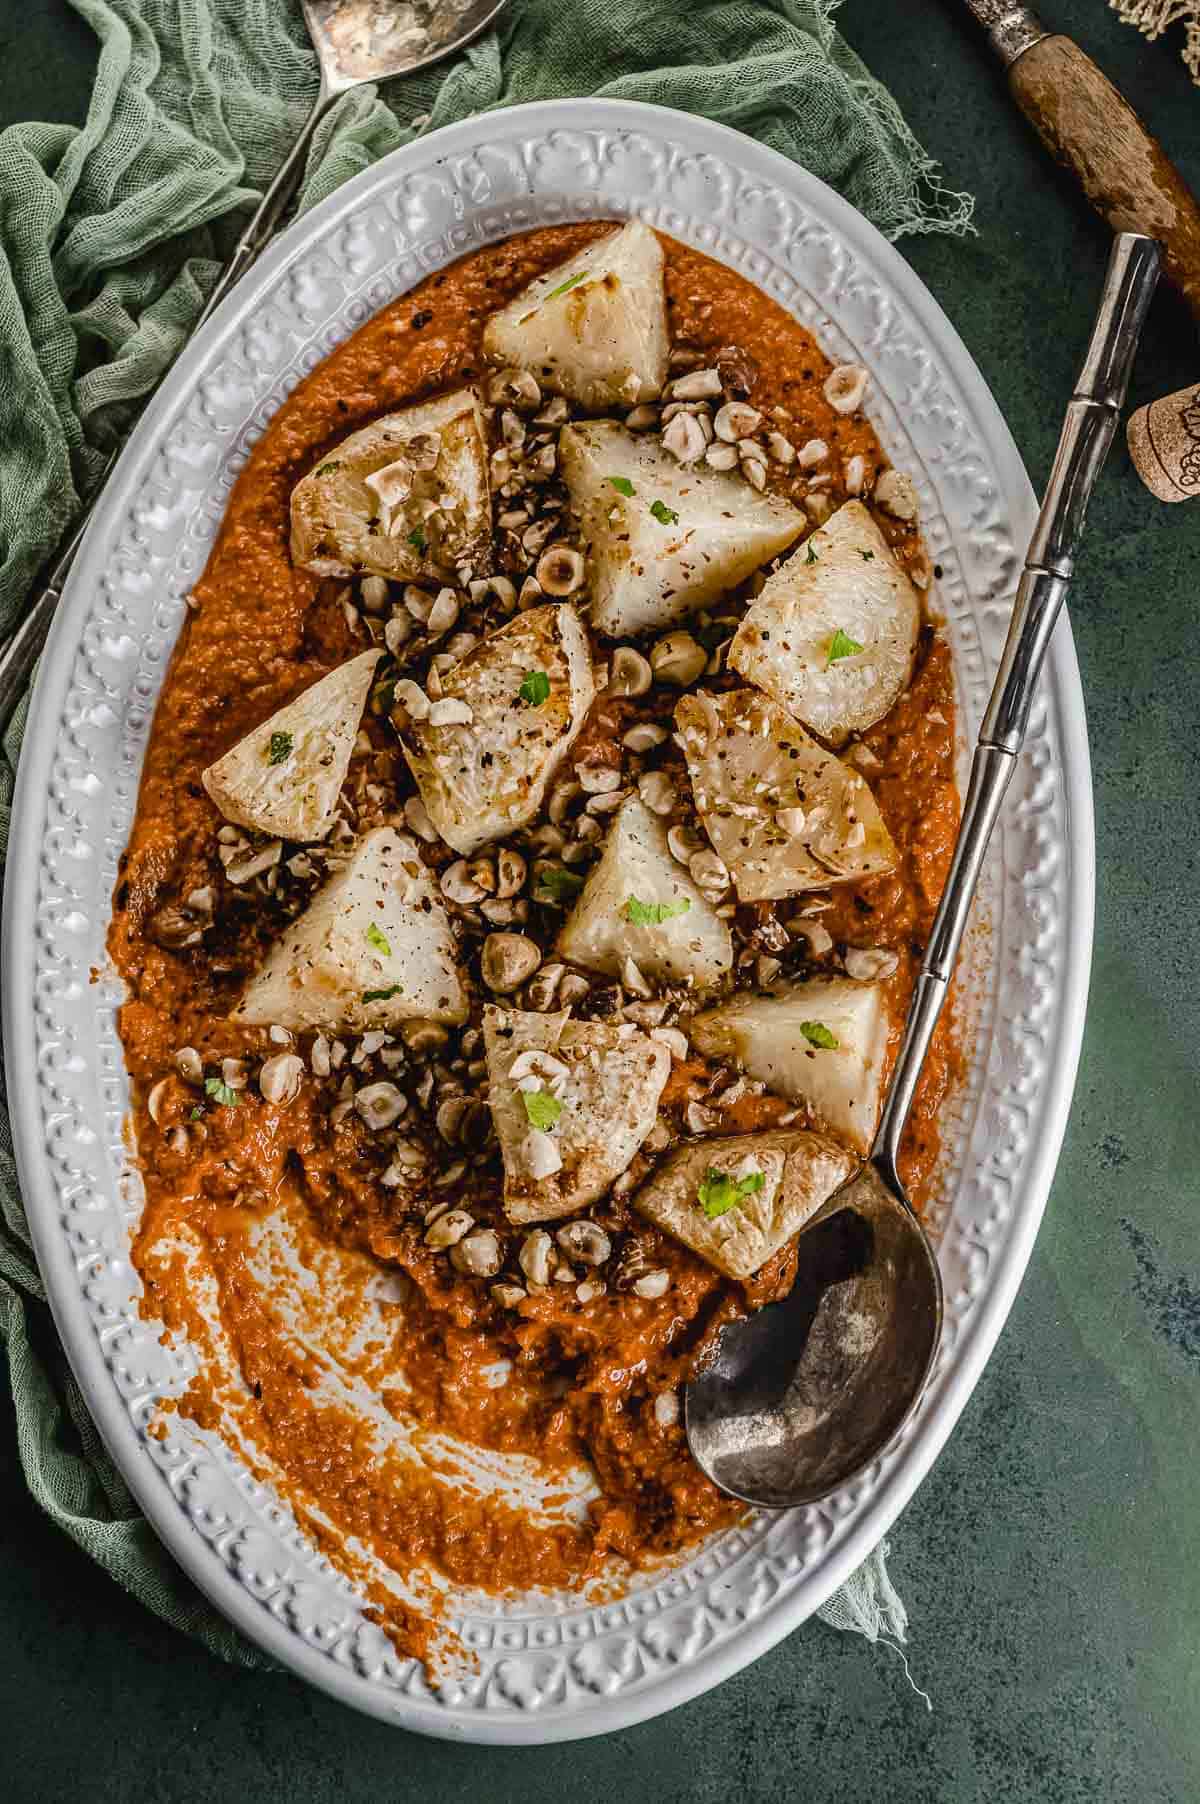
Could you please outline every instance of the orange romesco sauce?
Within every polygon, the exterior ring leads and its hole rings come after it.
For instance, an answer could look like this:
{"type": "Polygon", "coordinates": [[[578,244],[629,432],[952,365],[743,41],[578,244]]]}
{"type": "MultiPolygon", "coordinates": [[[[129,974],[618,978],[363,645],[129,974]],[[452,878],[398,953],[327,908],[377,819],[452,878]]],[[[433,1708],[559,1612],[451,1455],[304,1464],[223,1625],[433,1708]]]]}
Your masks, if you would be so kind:
{"type": "MultiPolygon", "coordinates": [[[[195,1093],[174,1075],[176,1049],[193,1045],[206,1062],[273,1051],[265,1031],[235,1029],[226,1019],[245,972],[264,950],[266,928],[244,908],[203,948],[164,951],[145,931],[156,909],[222,877],[214,851],[219,819],[200,782],[201,771],[252,726],[361,646],[326,584],[290,563],[287,517],[291,488],[340,437],[382,413],[478,375],[485,316],[607,227],[591,224],[550,228],[473,254],[378,314],[308,377],[280,408],[239,478],[161,695],[116,898],[109,949],[129,988],[120,1026],[137,1099],[135,1128],[147,1200],[135,1251],[148,1313],[209,1342],[178,1235],[199,1243],[216,1282],[221,1328],[244,1383],[219,1387],[206,1364],[177,1407],[200,1422],[244,1428],[302,1520],[348,1571],[347,1535],[401,1574],[432,1566],[456,1582],[490,1589],[579,1585],[613,1555],[636,1566],[691,1544],[740,1514],[692,1465],[680,1426],[657,1419],[654,1397],[678,1386],[723,1321],[779,1293],[794,1269],[795,1250],[781,1252],[748,1288],[729,1282],[614,1199],[593,1215],[672,1273],[664,1298],[611,1293],[581,1305],[572,1285],[552,1285],[510,1312],[423,1245],[419,1218],[400,1215],[365,1155],[368,1136],[354,1114],[333,1127],[306,1083],[293,1103],[271,1106],[251,1087],[236,1108],[211,1109],[195,1124],[195,1093]],[[603,1493],[582,1522],[548,1523],[493,1497],[472,1498],[443,1480],[431,1455],[424,1466],[380,1454],[353,1413],[315,1396],[319,1360],[284,1332],[249,1262],[250,1230],[279,1208],[297,1220],[310,1253],[335,1246],[364,1285],[383,1269],[403,1274],[407,1295],[385,1348],[362,1355],[360,1370],[384,1404],[428,1436],[445,1430],[479,1446],[532,1455],[550,1472],[590,1464],[603,1493]],[[492,1389],[484,1372],[499,1359],[512,1362],[510,1381],[492,1389]]],[[[894,947],[900,968],[888,986],[897,1033],[946,870],[959,810],[954,775],[954,693],[947,646],[928,628],[911,688],[865,740],[880,762],[869,778],[902,858],[893,875],[835,890],[821,921],[836,942],[894,947]]],[[[875,469],[885,462],[866,419],[833,413],[821,391],[829,366],[809,334],[750,284],[687,248],[665,240],[672,339],[705,352],[734,343],[755,361],[752,403],[786,424],[795,443],[821,436],[841,459],[860,452],[875,469]]],[[[906,1144],[907,1176],[918,1200],[927,1196],[939,1150],[937,1112],[959,1069],[950,1028],[939,1033],[923,1078],[906,1144]]],[[[465,1174],[461,1198],[480,1222],[498,1221],[496,1166],[485,1163],[465,1174]]],[[[376,1594],[379,1619],[402,1647],[425,1653],[421,1619],[376,1594]]],[[[668,1111],[702,1095],[711,1073],[694,1060],[675,1068],[663,1105],[668,1111]]],[[[786,1105],[748,1094],[726,1118],[730,1132],[771,1124],[786,1105]]],[[[575,752],[597,751],[620,726],[619,710],[593,719],[575,752]]],[[[902,560],[920,556],[915,535],[884,524],[902,560]]],[[[805,480],[796,469],[773,472],[773,486],[799,499],[805,480]]],[[[396,745],[385,725],[371,724],[379,748],[396,745]]],[[[412,784],[398,755],[393,776],[408,794],[412,784]]]]}

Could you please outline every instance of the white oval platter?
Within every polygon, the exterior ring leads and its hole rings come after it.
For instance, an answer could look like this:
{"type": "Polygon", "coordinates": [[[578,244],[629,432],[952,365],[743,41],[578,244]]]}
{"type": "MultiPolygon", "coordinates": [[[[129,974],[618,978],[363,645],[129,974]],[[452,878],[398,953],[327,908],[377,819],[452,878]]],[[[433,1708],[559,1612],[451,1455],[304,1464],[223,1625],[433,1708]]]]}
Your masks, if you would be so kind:
{"type": "Polygon", "coordinates": [[[928,545],[942,572],[936,595],[951,635],[966,733],[974,737],[1035,508],[1019,455],[977,368],[925,287],[869,223],[814,177],[736,133],[687,115],[621,102],[569,101],[494,112],[413,143],[357,177],[300,221],[249,274],[173,370],[147,411],[89,530],[43,658],[22,758],[7,872],[3,955],[4,1029],[10,1105],[24,1197],[59,1329],[94,1417],[143,1509],[174,1556],[221,1610],[271,1656],[340,1699],[385,1720],[435,1735],[504,1744],[602,1734],[666,1710],[721,1682],[803,1622],[875,1546],[927,1472],[976,1383],[1015,1295],[1038,1227],[1064,1130],[1084,1020],[1094,889],[1090,774],[1081,691],[1068,625],[1060,624],[983,898],[988,934],[975,948],[976,1009],[969,1080],[948,1125],[947,1175],[938,1211],[947,1302],[945,1335],[931,1386],[899,1443],[857,1483],[819,1508],[757,1518],[605,1605],[533,1599],[464,1612],[455,1624],[479,1664],[471,1676],[435,1691],[362,1614],[353,1590],[298,1533],[288,1513],[228,1452],[177,1416],[165,1441],[145,1434],[157,1400],[188,1382],[188,1355],[141,1318],[129,1250],[138,1197],[122,1135],[129,1101],[104,945],[118,860],[128,833],[155,702],[185,608],[248,450],[296,382],[377,308],[474,247],[546,222],[635,215],[742,272],[814,330],[835,360],[863,362],[872,375],[868,410],[892,459],[917,478],[928,545]]]}

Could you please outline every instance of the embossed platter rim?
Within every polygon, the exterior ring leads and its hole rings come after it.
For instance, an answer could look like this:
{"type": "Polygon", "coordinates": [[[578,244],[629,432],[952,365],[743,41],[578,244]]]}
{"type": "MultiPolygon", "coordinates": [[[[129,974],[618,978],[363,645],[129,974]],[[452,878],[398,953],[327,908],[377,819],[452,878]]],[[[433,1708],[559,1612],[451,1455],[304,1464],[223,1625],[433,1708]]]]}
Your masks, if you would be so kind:
{"type": "Polygon", "coordinates": [[[141,422],[119,478],[96,515],[43,658],[21,765],[8,864],[3,941],[4,1032],[14,1139],[30,1221],[59,1329],[96,1421],[145,1512],[177,1559],[227,1616],[275,1658],[349,1704],[428,1734],[495,1742],[537,1742],[607,1732],[670,1708],[728,1677],[807,1618],[879,1540],[929,1468],[977,1380],[1013,1299],[1038,1227],[1064,1128],[1083,1026],[1094,885],[1090,783],[1082,701],[1069,630],[1061,624],[986,899],[991,932],[972,1081],[950,1128],[953,1154],[943,1211],[949,1330],[932,1386],[898,1448],[830,1505],[735,1529],[673,1572],[641,1581],[615,1606],[475,1612],[465,1624],[480,1661],[479,1679],[437,1694],[362,1621],[353,1598],[264,1489],[184,1423],[161,1445],[144,1434],[155,1399],[186,1383],[187,1349],[164,1348],[137,1315],[127,1242],[136,1210],[121,1140],[127,1090],[112,1016],[119,993],[103,972],[109,897],[158,687],[184,605],[245,452],[289,387],[372,310],[477,243],[558,218],[638,214],[749,275],[814,327],[829,349],[872,370],[871,414],[886,448],[917,475],[968,727],[975,727],[1034,503],[1018,454],[978,371],[925,287],[871,226],[819,181],[736,133],[692,117],[630,103],[582,101],[517,108],[450,128],[393,154],[313,209],[254,269],[177,366],[141,422]]]}

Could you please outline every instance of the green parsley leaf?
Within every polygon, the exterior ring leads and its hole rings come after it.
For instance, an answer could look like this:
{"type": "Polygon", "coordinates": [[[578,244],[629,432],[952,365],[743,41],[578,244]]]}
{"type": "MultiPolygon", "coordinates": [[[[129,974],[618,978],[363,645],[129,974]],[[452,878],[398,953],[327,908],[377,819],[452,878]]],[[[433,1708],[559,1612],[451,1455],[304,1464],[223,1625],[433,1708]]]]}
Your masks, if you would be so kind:
{"type": "Polygon", "coordinates": [[[828,655],[827,668],[838,661],[860,652],[864,649],[862,645],[847,635],[842,629],[838,628],[831,641],[828,655]]]}
{"type": "Polygon", "coordinates": [[[204,1086],[206,1094],[219,1104],[226,1107],[234,1107],[238,1105],[240,1099],[236,1091],[224,1083],[221,1078],[211,1077],[205,1080],[204,1086]]]}
{"type": "Polygon", "coordinates": [[[861,550],[860,553],[863,561],[873,561],[875,557],[875,553],[870,550],[861,550]]]}
{"type": "Polygon", "coordinates": [[[812,565],[819,561],[818,555],[810,543],[807,548],[805,563],[808,565],[812,565]]]}
{"type": "Polygon", "coordinates": [[[663,525],[677,524],[679,516],[660,499],[656,499],[652,504],[650,510],[653,517],[663,525]]]}
{"type": "Polygon", "coordinates": [[[399,983],[387,988],[367,991],[362,994],[361,1000],[364,1006],[377,1001],[386,1001],[401,993],[402,987],[399,983]]]}
{"type": "Polygon", "coordinates": [[[541,706],[549,698],[551,687],[548,676],[542,669],[528,672],[518,689],[518,697],[524,703],[531,706],[541,706]]]}
{"type": "Polygon", "coordinates": [[[633,924],[642,926],[659,924],[665,921],[685,914],[690,908],[690,898],[685,897],[674,903],[646,903],[631,895],[626,901],[624,911],[627,919],[633,924]]]}
{"type": "Polygon", "coordinates": [[[416,526],[407,536],[407,542],[422,555],[427,551],[428,543],[426,535],[422,527],[416,526]]]}
{"type": "Polygon", "coordinates": [[[204,1113],[203,1107],[199,1105],[194,1105],[189,1114],[189,1119],[193,1121],[199,1121],[203,1119],[204,1113]]]}
{"type": "Polygon", "coordinates": [[[342,467],[340,461],[336,460],[330,460],[318,467],[315,473],[318,475],[323,475],[337,470],[342,467]]]}
{"type": "Polygon", "coordinates": [[[546,1090],[520,1092],[529,1124],[534,1128],[544,1132],[550,1131],[556,1124],[562,1112],[563,1104],[546,1090]]]}
{"type": "Polygon", "coordinates": [[[288,732],[273,732],[270,736],[268,751],[268,763],[273,766],[281,764],[287,760],[293,750],[293,735],[288,732]]]}
{"type": "Polygon", "coordinates": [[[540,871],[537,878],[537,891],[539,899],[549,899],[560,904],[573,899],[584,885],[582,876],[563,867],[548,865],[540,871]]]}
{"type": "Polygon", "coordinates": [[[371,922],[368,926],[366,932],[366,938],[369,944],[383,956],[391,956],[391,949],[389,941],[375,922],[371,922]]]}
{"type": "Polygon", "coordinates": [[[586,279],[586,272],[581,271],[557,286],[544,297],[544,301],[550,301],[573,289],[586,279]]]}
{"type": "Polygon", "coordinates": [[[634,485],[628,478],[617,476],[609,476],[606,481],[619,493],[627,498],[635,496],[636,491],[634,485]]]}
{"type": "Polygon", "coordinates": [[[837,1037],[825,1024],[815,1021],[805,1021],[800,1024],[800,1032],[812,1047],[823,1049],[837,1049],[840,1043],[837,1037]]]}
{"type": "Polygon", "coordinates": [[[738,1206],[749,1196],[763,1190],[766,1179],[761,1171],[755,1170],[738,1179],[710,1167],[698,1190],[697,1198],[708,1219],[716,1219],[738,1206]]]}

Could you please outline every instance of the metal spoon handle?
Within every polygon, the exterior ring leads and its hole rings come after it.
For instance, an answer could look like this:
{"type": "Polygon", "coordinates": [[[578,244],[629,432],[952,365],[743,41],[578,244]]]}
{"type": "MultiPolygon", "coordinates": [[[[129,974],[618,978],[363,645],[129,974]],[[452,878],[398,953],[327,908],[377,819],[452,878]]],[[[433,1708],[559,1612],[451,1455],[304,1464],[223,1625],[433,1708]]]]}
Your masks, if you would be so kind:
{"type": "Polygon", "coordinates": [[[897,1168],[899,1145],[929,1045],[946,997],[990,838],[1023,744],[1037,682],[1055,623],[1068,590],[1089,500],[1114,435],[1140,335],[1159,274],[1162,252],[1156,239],[1124,232],[1114,242],[1091,340],[1075,392],[1068,405],[1055,459],[1015,598],[1006,644],[973,758],[967,794],[953,858],[919,974],[902,1041],[870,1157],[889,1187],[903,1194],[897,1168]]]}
{"type": "MultiPolygon", "coordinates": [[[[93,512],[113,472],[123,446],[118,446],[41,584],[33,592],[23,621],[0,652],[0,734],[7,727],[44,643],[70,569],[93,512]]],[[[299,137],[251,216],[188,338],[201,328],[269,241],[300,182],[312,138],[332,99],[322,82],[318,97],[299,137]]]]}

